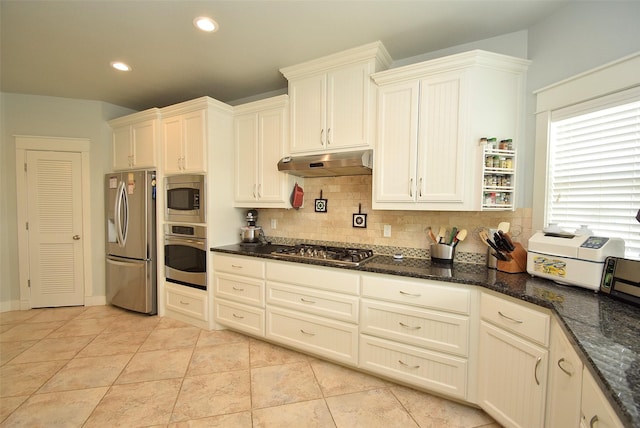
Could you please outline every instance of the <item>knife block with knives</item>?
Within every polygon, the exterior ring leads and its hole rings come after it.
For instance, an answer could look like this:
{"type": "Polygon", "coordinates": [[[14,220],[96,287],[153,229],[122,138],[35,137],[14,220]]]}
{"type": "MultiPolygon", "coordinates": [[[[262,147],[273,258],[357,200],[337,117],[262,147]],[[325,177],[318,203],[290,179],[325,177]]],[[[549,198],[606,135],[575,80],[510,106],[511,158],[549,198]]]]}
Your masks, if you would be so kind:
{"type": "Polygon", "coordinates": [[[507,253],[511,258],[509,261],[497,260],[497,270],[502,272],[511,273],[522,273],[526,272],[527,262],[527,253],[524,249],[521,244],[516,242],[517,243],[513,243],[513,250],[507,253]]]}

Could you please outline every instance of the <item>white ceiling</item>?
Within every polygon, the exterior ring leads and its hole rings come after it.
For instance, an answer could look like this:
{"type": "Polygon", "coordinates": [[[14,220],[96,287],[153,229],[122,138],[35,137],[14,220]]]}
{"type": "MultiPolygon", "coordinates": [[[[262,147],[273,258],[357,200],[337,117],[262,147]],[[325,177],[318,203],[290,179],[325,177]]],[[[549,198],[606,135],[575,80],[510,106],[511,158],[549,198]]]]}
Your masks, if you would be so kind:
{"type": "Polygon", "coordinates": [[[173,0],[69,0],[59,1],[1,0],[1,90],[5,92],[98,100],[138,110],[164,106],[206,95],[227,102],[285,88],[286,81],[279,72],[281,68],[378,40],[383,42],[393,59],[397,60],[525,29],[567,4],[568,0],[431,1],[385,0],[288,0],[183,1],[173,0]],[[209,15],[222,26],[217,33],[204,33],[196,30],[192,23],[195,16],[209,15]],[[108,65],[115,60],[125,61],[134,68],[130,73],[116,73],[108,65]]]}

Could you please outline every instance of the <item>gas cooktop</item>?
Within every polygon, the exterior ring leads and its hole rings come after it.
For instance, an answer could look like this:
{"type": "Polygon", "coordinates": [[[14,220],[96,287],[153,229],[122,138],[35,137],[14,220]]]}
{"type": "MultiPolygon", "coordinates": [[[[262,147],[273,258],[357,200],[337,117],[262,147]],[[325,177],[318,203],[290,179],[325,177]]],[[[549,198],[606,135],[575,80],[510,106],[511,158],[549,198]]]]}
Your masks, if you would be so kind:
{"type": "Polygon", "coordinates": [[[373,257],[373,250],[352,248],[332,247],[317,245],[300,244],[290,247],[280,248],[270,254],[287,259],[301,259],[325,261],[339,265],[358,266],[365,260],[373,257]]]}

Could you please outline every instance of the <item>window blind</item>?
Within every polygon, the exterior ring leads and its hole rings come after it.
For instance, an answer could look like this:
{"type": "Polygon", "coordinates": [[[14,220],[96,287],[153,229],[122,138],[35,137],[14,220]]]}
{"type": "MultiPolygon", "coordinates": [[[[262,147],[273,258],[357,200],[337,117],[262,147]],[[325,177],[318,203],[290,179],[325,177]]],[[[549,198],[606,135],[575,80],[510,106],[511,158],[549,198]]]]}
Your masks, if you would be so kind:
{"type": "Polygon", "coordinates": [[[624,238],[626,246],[625,258],[640,259],[640,224],[636,219],[640,204],[640,96],[635,101],[596,109],[590,108],[588,113],[575,113],[573,116],[551,121],[549,172],[547,194],[547,221],[558,225],[569,232],[585,224],[598,236],[624,238]]]}

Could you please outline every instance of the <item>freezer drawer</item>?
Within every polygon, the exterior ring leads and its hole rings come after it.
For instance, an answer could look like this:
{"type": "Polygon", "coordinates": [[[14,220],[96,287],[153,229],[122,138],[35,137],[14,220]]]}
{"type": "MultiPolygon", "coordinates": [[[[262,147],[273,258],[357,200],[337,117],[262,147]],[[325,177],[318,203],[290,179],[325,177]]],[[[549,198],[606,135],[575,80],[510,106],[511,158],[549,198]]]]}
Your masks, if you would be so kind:
{"type": "Polygon", "coordinates": [[[137,312],[152,314],[157,314],[157,305],[155,271],[153,261],[119,259],[114,257],[107,257],[106,264],[106,288],[107,300],[110,304],[137,312]]]}

